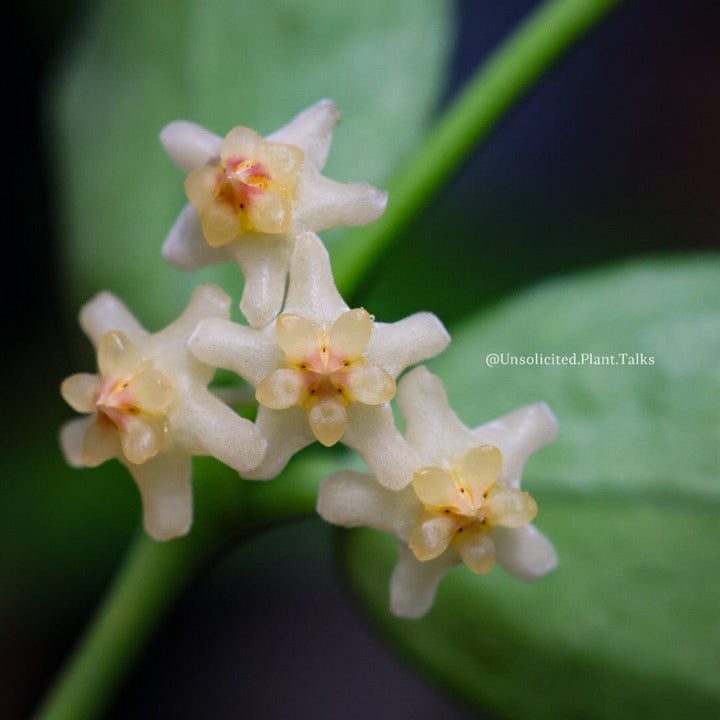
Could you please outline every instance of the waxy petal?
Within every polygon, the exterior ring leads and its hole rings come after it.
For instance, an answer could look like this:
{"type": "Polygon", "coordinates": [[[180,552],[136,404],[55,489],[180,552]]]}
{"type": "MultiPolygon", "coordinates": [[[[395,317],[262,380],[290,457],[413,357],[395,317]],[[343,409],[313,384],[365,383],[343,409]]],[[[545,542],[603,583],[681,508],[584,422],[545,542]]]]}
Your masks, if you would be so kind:
{"type": "Polygon", "coordinates": [[[343,440],[344,444],[360,453],[362,457],[381,485],[392,490],[399,490],[409,485],[412,480],[414,470],[420,465],[417,455],[397,429],[390,405],[370,406],[352,402],[347,408],[348,424],[343,440]]]}
{"type": "Polygon", "coordinates": [[[70,420],[63,424],[60,430],[60,443],[62,451],[67,462],[71,467],[78,468],[84,467],[83,452],[84,439],[88,429],[96,420],[94,416],[85,416],[70,420]]]}
{"type": "Polygon", "coordinates": [[[163,128],[160,134],[160,140],[164,148],[173,161],[184,171],[188,173],[201,166],[210,163],[219,158],[220,150],[223,141],[219,136],[192,122],[182,120],[170,123],[163,128]]]}
{"type": "Polygon", "coordinates": [[[263,138],[251,129],[243,126],[239,126],[232,129],[226,136],[222,143],[220,157],[224,163],[231,159],[247,161],[254,158],[260,145],[264,142],[263,138]]]}
{"type": "Polygon", "coordinates": [[[195,357],[213,367],[222,367],[233,371],[255,387],[267,376],[268,372],[281,367],[284,363],[284,356],[275,339],[275,327],[269,326],[263,330],[240,325],[222,318],[209,318],[198,323],[188,342],[188,347],[195,357]]]}
{"type": "Polygon", "coordinates": [[[193,504],[191,482],[191,462],[190,457],[181,453],[163,453],[141,465],[130,465],[129,468],[137,484],[142,498],[143,510],[143,523],[146,531],[154,540],[164,541],[187,534],[191,526],[193,504]]]}
{"type": "Polygon", "coordinates": [[[123,333],[116,331],[110,331],[103,336],[98,346],[98,366],[103,378],[127,379],[132,377],[143,361],[142,355],[123,333]]]}
{"type": "Polygon", "coordinates": [[[276,338],[279,346],[289,361],[299,363],[317,354],[319,345],[322,341],[322,337],[318,327],[314,323],[302,316],[290,313],[283,313],[277,319],[275,325],[276,338]]]}
{"type": "Polygon", "coordinates": [[[421,458],[421,465],[442,465],[462,456],[468,449],[479,444],[472,432],[463,424],[449,406],[447,397],[442,381],[427,370],[423,365],[405,374],[398,384],[397,401],[406,423],[406,437],[411,446],[416,449],[421,458]]]}
{"type": "Polygon", "coordinates": [[[229,407],[211,393],[201,388],[197,388],[190,394],[183,398],[182,406],[172,413],[171,422],[186,438],[185,448],[192,454],[213,456],[241,474],[257,467],[264,458],[267,443],[253,423],[237,414],[229,407]]]}
{"type": "Polygon", "coordinates": [[[319,170],[324,167],[331,144],[333,129],[339,119],[339,113],[333,100],[323,99],[298,114],[285,126],[267,137],[272,143],[284,143],[298,147],[303,151],[306,163],[319,170]]]}
{"type": "Polygon", "coordinates": [[[435,315],[422,311],[392,324],[376,323],[366,351],[366,358],[369,363],[382,366],[395,378],[406,368],[417,363],[435,356],[444,350],[450,341],[450,337],[443,325],[435,315]]]}
{"type": "Polygon", "coordinates": [[[265,235],[254,233],[245,234],[241,243],[233,244],[233,254],[245,277],[245,283],[240,304],[240,308],[250,325],[254,327],[263,327],[272,321],[281,309],[286,287],[289,262],[292,244],[287,235],[265,235]]]}
{"type": "Polygon", "coordinates": [[[324,479],[318,492],[317,511],[325,520],[339,526],[348,527],[368,526],[394,534],[399,538],[407,541],[414,525],[416,517],[421,508],[418,502],[413,502],[408,489],[397,492],[381,487],[372,475],[353,471],[341,471],[324,479]]]}
{"type": "Polygon", "coordinates": [[[382,215],[387,205],[388,193],[363,182],[353,183],[342,183],[331,180],[319,174],[311,176],[301,174],[298,179],[297,190],[296,211],[294,217],[297,226],[317,233],[335,227],[353,227],[372,223],[382,215]]]}
{"type": "Polygon", "coordinates": [[[216,167],[203,165],[187,175],[184,184],[186,194],[191,204],[197,209],[202,210],[214,202],[219,184],[224,180],[223,176],[216,167]]]}
{"type": "Polygon", "coordinates": [[[473,502],[477,505],[486,491],[496,483],[502,473],[502,455],[497,447],[489,445],[484,445],[471,449],[462,456],[455,464],[456,470],[463,485],[470,490],[473,502]]]}
{"type": "Polygon", "coordinates": [[[134,378],[132,385],[132,395],[137,405],[141,407],[144,412],[154,413],[165,412],[173,399],[175,394],[173,386],[163,374],[153,369],[149,369],[142,372],[134,378]]]}
{"type": "Polygon", "coordinates": [[[284,368],[273,372],[262,380],[256,389],[256,399],[264,406],[274,409],[285,409],[297,405],[301,405],[307,392],[308,385],[305,377],[306,373],[296,370],[284,368]]]}
{"type": "Polygon", "coordinates": [[[233,261],[234,257],[230,246],[211,247],[205,239],[199,216],[195,207],[191,204],[187,204],[172,227],[162,247],[162,254],[165,259],[178,269],[189,271],[198,269],[214,264],[233,261]]]}
{"type": "Polygon", "coordinates": [[[411,533],[409,541],[409,546],[418,560],[425,561],[434,559],[445,551],[459,529],[458,519],[448,515],[439,515],[432,513],[422,513],[411,533]]]}
{"type": "Polygon", "coordinates": [[[495,542],[497,562],[508,572],[526,581],[533,581],[553,570],[557,567],[558,559],[552,544],[534,525],[526,525],[520,528],[507,528],[497,527],[492,530],[492,536],[495,542]]]}
{"type": "Polygon", "coordinates": [[[115,296],[108,292],[100,292],[82,307],[80,314],[80,326],[96,348],[106,332],[115,331],[122,333],[132,343],[137,343],[149,335],[124,304],[115,296]]]}
{"type": "Polygon", "coordinates": [[[329,342],[333,355],[349,360],[358,359],[362,356],[369,342],[373,329],[373,320],[369,313],[363,308],[357,308],[343,313],[335,321],[329,334],[329,342]]]}
{"type": "Polygon", "coordinates": [[[244,477],[248,479],[265,480],[277,477],[295,453],[317,440],[310,428],[305,409],[298,407],[292,407],[285,410],[274,410],[260,405],[257,416],[256,425],[262,436],[267,442],[267,451],[264,459],[259,466],[248,472],[244,473],[244,477]]]}
{"type": "Polygon", "coordinates": [[[348,416],[344,404],[331,398],[318,401],[311,407],[308,413],[308,419],[314,436],[324,445],[329,447],[337,443],[343,436],[346,430],[348,422],[348,416]]]}
{"type": "Polygon", "coordinates": [[[537,514],[537,505],[534,499],[527,493],[515,488],[505,488],[495,487],[488,495],[484,510],[493,524],[508,528],[518,528],[531,522],[537,514]]]}
{"type": "Polygon", "coordinates": [[[198,211],[204,237],[210,247],[215,248],[221,248],[232,242],[237,236],[240,228],[238,216],[232,208],[225,203],[217,202],[212,202],[198,211]]]}
{"type": "Polygon", "coordinates": [[[269,142],[264,145],[262,152],[262,159],[267,162],[271,170],[271,175],[274,181],[284,186],[289,182],[291,187],[294,185],[296,178],[304,159],[304,153],[300,148],[291,144],[287,144],[275,142],[269,142]]]}
{"type": "Polygon", "coordinates": [[[323,327],[329,329],[336,319],[349,309],[337,290],[332,273],[329,256],[325,247],[317,236],[312,233],[304,233],[297,238],[290,263],[290,279],[285,306],[285,312],[301,315],[323,327]]]}
{"type": "Polygon", "coordinates": [[[398,617],[411,618],[418,618],[427,613],[433,602],[439,581],[459,560],[456,552],[450,550],[433,560],[422,562],[417,559],[405,543],[399,542],[398,560],[390,581],[390,605],[392,613],[398,617]]]}
{"type": "Polygon", "coordinates": [[[419,469],[413,476],[412,486],[418,498],[424,505],[438,509],[455,507],[458,499],[458,489],[456,483],[448,471],[437,466],[430,466],[419,469]]]}
{"type": "Polygon", "coordinates": [[[292,206],[289,199],[270,192],[260,192],[249,200],[247,215],[251,229],[259,233],[276,234],[289,233],[292,229],[293,220],[292,213],[292,206]]]}
{"type": "Polygon", "coordinates": [[[81,466],[90,467],[96,467],[110,459],[121,457],[122,451],[120,436],[116,426],[101,414],[95,414],[88,425],[82,439],[81,466]]]}
{"type": "Polygon", "coordinates": [[[455,536],[453,544],[463,562],[473,573],[484,574],[490,571],[495,564],[496,554],[495,544],[489,532],[480,526],[474,525],[466,528],[455,536]]]}
{"type": "Polygon", "coordinates": [[[123,426],[120,438],[124,455],[130,463],[139,465],[146,462],[153,457],[163,448],[165,438],[161,428],[154,423],[150,423],[136,417],[128,417],[123,426]]]}
{"type": "Polygon", "coordinates": [[[67,378],[62,382],[60,390],[63,399],[77,412],[86,413],[95,412],[95,401],[102,385],[102,379],[98,374],[78,373],[67,378]]]}
{"type": "Polygon", "coordinates": [[[557,433],[557,421],[548,406],[544,402],[522,407],[506,415],[476,428],[473,433],[479,443],[498,446],[503,456],[503,474],[517,486],[527,459],[539,449],[553,440],[557,433]]]}
{"type": "Polygon", "coordinates": [[[364,364],[351,368],[347,373],[343,373],[348,400],[369,405],[379,405],[390,401],[396,395],[396,384],[392,377],[382,368],[364,364]]]}

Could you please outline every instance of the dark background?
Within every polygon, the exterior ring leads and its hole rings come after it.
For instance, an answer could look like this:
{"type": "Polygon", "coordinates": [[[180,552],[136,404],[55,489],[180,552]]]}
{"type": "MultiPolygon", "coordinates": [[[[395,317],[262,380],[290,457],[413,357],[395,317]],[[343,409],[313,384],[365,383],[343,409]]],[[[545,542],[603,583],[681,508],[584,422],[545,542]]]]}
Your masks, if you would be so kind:
{"type": "MultiPolygon", "coordinates": [[[[715,249],[718,245],[720,170],[720,6],[716,3],[637,0],[621,7],[533,91],[409,231],[413,236],[412,258],[401,243],[388,254],[384,276],[361,290],[368,307],[388,306],[399,317],[422,308],[435,311],[449,326],[471,309],[492,302],[542,278],[628,257],[715,249]],[[421,281],[396,298],[396,278],[420,273],[430,265],[452,278],[446,291],[426,298],[421,281]]],[[[262,538],[231,555],[184,595],[125,686],[109,718],[304,718],[462,718],[468,716],[412,675],[376,640],[338,581],[331,550],[331,529],[317,521],[307,521],[262,538]]],[[[47,164],[43,83],[84,5],[76,1],[13,5],[8,29],[17,42],[6,59],[9,108],[6,114],[6,210],[11,220],[6,242],[12,249],[3,265],[6,365],[5,421],[55,393],[59,380],[71,372],[56,271],[60,249],[47,164]]],[[[46,686],[92,608],[122,552],[128,530],[119,527],[109,550],[88,548],[90,573],[79,590],[55,586],[56,603],[26,600],[24,609],[12,604],[13,586],[0,592],[0,717],[23,718],[46,686]]],[[[461,2],[460,26],[448,98],[535,3],[526,1],[480,2],[461,2]]],[[[13,431],[5,432],[5,457],[12,448],[13,431]]],[[[0,551],[7,557],[18,549],[6,546],[0,551]]],[[[18,568],[18,579],[33,568],[18,568]]]]}

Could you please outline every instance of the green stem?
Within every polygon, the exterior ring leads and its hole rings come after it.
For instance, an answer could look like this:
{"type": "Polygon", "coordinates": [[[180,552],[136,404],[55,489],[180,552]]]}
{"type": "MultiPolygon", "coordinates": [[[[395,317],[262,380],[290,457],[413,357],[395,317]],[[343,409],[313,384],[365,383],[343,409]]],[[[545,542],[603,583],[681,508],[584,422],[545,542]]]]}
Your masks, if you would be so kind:
{"type": "Polygon", "coordinates": [[[141,533],[132,546],[100,609],[36,717],[40,720],[88,720],[99,716],[115,694],[128,672],[166,613],[195,574],[228,546],[293,519],[314,514],[318,486],[321,478],[345,465],[345,458],[323,456],[295,462],[279,477],[268,483],[243,482],[233,473],[215,463],[197,462],[195,476],[195,520],[191,533],[183,538],[163,543],[156,542],[141,533]]]}
{"type": "MultiPolygon", "coordinates": [[[[142,536],[135,542],[99,612],[38,715],[36,720],[89,720],[101,714],[164,615],[194,574],[228,545],[303,514],[313,514],[319,479],[338,468],[338,457],[324,455],[309,462],[298,461],[271,483],[241,483],[233,473],[220,473],[214,464],[209,472],[195,472],[196,505],[194,529],[186,538],[160,544],[142,536]]],[[[382,219],[337,250],[334,256],[335,278],[343,294],[351,294],[382,251],[421,210],[425,203],[476,143],[483,138],[541,74],[621,0],[550,0],[539,7],[489,60],[391,186],[391,203],[382,219]]]]}
{"type": "Polygon", "coordinates": [[[355,233],[350,241],[340,244],[333,249],[333,266],[336,283],[344,296],[352,295],[379,257],[421,211],[425,205],[451,174],[466,158],[471,149],[487,137],[496,124],[547,71],[622,0],[547,0],[527,17],[480,69],[444,116],[427,136],[423,144],[390,184],[389,201],[386,211],[379,221],[355,233]]]}

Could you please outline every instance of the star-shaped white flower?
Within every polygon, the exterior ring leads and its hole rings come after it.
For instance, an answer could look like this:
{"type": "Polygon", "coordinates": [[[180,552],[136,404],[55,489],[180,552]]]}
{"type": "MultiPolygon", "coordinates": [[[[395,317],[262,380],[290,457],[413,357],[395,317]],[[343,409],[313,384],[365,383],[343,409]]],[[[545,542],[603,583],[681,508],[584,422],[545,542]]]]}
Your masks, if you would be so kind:
{"type": "Polygon", "coordinates": [[[128,468],[138,485],[143,502],[145,530],[155,539],[165,540],[188,533],[192,520],[191,460],[192,455],[212,455],[242,473],[258,465],[263,458],[266,445],[253,423],[237,415],[206,388],[216,370],[187,352],[187,340],[202,318],[228,318],[230,311],[230,298],[215,285],[204,285],[195,290],[185,311],[176,321],[158,333],[150,334],[142,327],[119,299],[107,292],[100,293],[84,306],[80,315],[80,324],[98,351],[98,374],[83,373],[70,376],[62,383],[61,394],[76,411],[89,415],[66,422],[61,431],[61,445],[69,463],[76,467],[94,467],[111,458],[117,458],[128,468]]]}
{"type": "Polygon", "coordinates": [[[321,175],[329,151],[333,128],[339,117],[335,104],[329,100],[322,100],[302,112],[277,132],[263,138],[248,128],[236,127],[223,139],[196,124],[185,121],[172,122],[162,130],[160,138],[170,157],[188,174],[185,185],[190,204],[184,208],[163,245],[164,257],[179,268],[190,270],[221,262],[237,261],[245,276],[245,287],[240,307],[252,326],[262,326],[273,319],[281,307],[293,241],[303,231],[321,232],[332,227],[363,225],[376,220],[385,210],[388,194],[365,183],[338,183],[321,175]]]}
{"type": "Polygon", "coordinates": [[[404,369],[441,352],[450,340],[441,322],[431,313],[418,313],[393,324],[377,323],[363,308],[350,309],[338,293],[333,280],[328,253],[317,236],[310,232],[298,237],[290,265],[290,282],[283,314],[263,328],[253,328],[214,318],[201,322],[190,340],[190,348],[202,361],[234,371],[254,386],[260,405],[256,422],[269,446],[264,463],[245,477],[265,480],[277,476],[295,452],[317,440],[328,446],[340,441],[359,452],[381,483],[396,490],[407,485],[413,477],[407,471],[417,457],[396,428],[389,402],[396,392],[395,380],[404,369]]]}
{"type": "Polygon", "coordinates": [[[544,402],[527,406],[472,430],[465,426],[450,408],[442,382],[421,366],[408,373],[399,383],[398,400],[406,425],[406,438],[417,454],[416,463],[406,471],[414,477],[411,485],[396,493],[379,485],[374,476],[345,470],[326,478],[319,491],[318,513],[331,523],[347,527],[368,526],[394,534],[399,539],[399,558],[390,583],[391,611],[401,617],[420,617],[430,609],[438,582],[450,568],[462,561],[478,575],[488,572],[496,561],[511,573],[529,582],[553,570],[558,561],[552,544],[530,523],[538,510],[535,501],[520,489],[521,472],[529,456],[556,437],[556,420],[544,402]]]}

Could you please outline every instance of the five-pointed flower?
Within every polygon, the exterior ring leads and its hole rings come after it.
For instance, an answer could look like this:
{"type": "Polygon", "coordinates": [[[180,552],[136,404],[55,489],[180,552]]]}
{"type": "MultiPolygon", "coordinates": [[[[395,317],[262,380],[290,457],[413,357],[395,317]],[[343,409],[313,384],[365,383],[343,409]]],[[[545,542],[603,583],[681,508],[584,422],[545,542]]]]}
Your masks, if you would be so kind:
{"type": "Polygon", "coordinates": [[[98,350],[98,374],[83,373],[70,376],[62,383],[61,394],[75,410],[89,415],[67,422],[61,430],[61,444],[70,465],[94,467],[111,458],[118,458],[129,470],[138,484],[143,503],[145,529],[154,539],[165,540],[188,533],[192,520],[191,459],[192,455],[212,455],[242,473],[261,463],[266,444],[253,424],[237,415],[206,388],[216,369],[202,362],[187,351],[187,340],[199,321],[205,317],[228,318],[231,299],[216,286],[204,285],[196,289],[185,311],[175,322],[154,335],[144,330],[122,302],[108,292],[100,293],[84,306],[80,315],[81,326],[98,350]]]}
{"type": "Polygon", "coordinates": [[[185,186],[190,204],[184,209],[167,237],[163,249],[164,257],[181,269],[193,269],[220,262],[237,261],[246,277],[241,309],[251,325],[261,327],[273,319],[281,307],[292,246],[297,234],[306,231],[319,232],[332,227],[362,225],[376,220],[385,209],[388,194],[365,183],[341,183],[330,180],[321,174],[339,115],[333,101],[322,100],[299,114],[287,125],[265,138],[246,127],[236,127],[223,139],[189,121],[176,121],[163,128],[160,138],[169,155],[187,174],[185,186]]]}
{"type": "Polygon", "coordinates": [[[556,420],[544,403],[529,405],[474,429],[467,428],[450,408],[442,382],[421,366],[408,373],[398,384],[398,402],[406,424],[406,437],[420,459],[408,471],[413,477],[412,485],[396,493],[380,486],[372,476],[347,470],[334,474],[323,481],[318,498],[318,513],[330,522],[347,527],[369,526],[395,534],[399,540],[399,559],[391,580],[391,611],[402,617],[420,617],[430,608],[438,581],[451,567],[462,561],[475,573],[484,574],[497,562],[514,575],[532,581],[553,569],[558,564],[552,544],[530,523],[538,510],[534,500],[519,488],[523,467],[529,456],[556,436],[556,420]]]}
{"type": "Polygon", "coordinates": [[[407,471],[418,459],[395,426],[389,402],[396,393],[395,379],[405,368],[440,353],[450,340],[440,321],[431,313],[418,313],[393,324],[376,323],[364,308],[349,309],[338,293],[333,280],[328,253],[316,235],[307,232],[297,239],[290,267],[290,282],[283,314],[260,330],[213,317],[200,323],[190,341],[190,348],[202,361],[234,371],[254,386],[260,405],[256,422],[269,446],[264,462],[245,477],[267,479],[277,476],[293,454],[316,439],[328,446],[340,441],[359,452],[381,483],[396,490],[409,484],[413,475],[407,471]]]}

